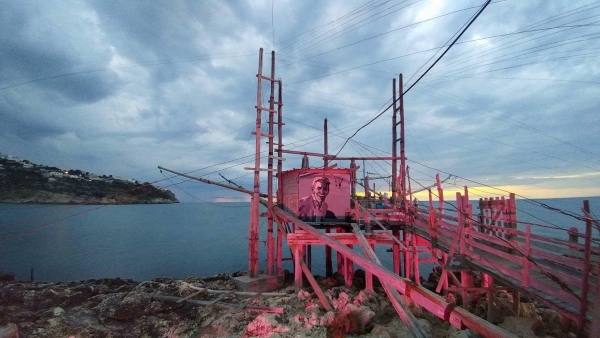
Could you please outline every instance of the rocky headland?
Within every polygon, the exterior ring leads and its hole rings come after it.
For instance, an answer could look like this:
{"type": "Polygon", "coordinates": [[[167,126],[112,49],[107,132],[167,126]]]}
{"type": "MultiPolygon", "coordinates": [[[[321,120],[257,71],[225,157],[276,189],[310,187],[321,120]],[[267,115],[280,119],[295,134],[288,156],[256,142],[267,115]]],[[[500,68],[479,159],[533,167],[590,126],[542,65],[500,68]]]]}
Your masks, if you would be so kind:
{"type": "MultiPolygon", "coordinates": [[[[410,332],[398,316],[381,288],[376,287],[375,292],[342,286],[343,278],[336,276],[330,278],[316,277],[335,311],[325,311],[310,286],[296,293],[290,284],[277,291],[280,296],[251,298],[232,294],[197,292],[197,288],[216,290],[235,290],[231,275],[222,274],[206,278],[189,277],[183,280],[166,278],[143,282],[114,278],[61,283],[23,282],[14,280],[14,275],[4,274],[0,286],[0,328],[16,328],[20,337],[280,337],[411,337],[410,332]],[[280,308],[284,313],[262,313],[211,305],[218,297],[220,302],[258,308],[280,308]],[[187,302],[163,301],[168,298],[174,300],[187,297],[191,300],[205,300],[204,306],[196,306],[187,302]]],[[[500,290],[496,295],[498,325],[520,337],[576,337],[562,326],[558,313],[533,303],[521,303],[520,318],[512,312],[511,295],[500,290]]],[[[417,320],[430,337],[478,337],[471,330],[458,330],[405,298],[417,320]]],[[[471,310],[478,314],[487,312],[485,308],[487,301],[482,300],[472,305],[471,310]]]]}
{"type": "Polygon", "coordinates": [[[35,164],[27,160],[16,158],[10,158],[5,155],[0,157],[0,203],[64,204],[152,204],[175,203],[179,202],[173,193],[167,189],[156,187],[149,183],[117,177],[95,174],[78,170],[65,170],[58,168],[35,164]]]}

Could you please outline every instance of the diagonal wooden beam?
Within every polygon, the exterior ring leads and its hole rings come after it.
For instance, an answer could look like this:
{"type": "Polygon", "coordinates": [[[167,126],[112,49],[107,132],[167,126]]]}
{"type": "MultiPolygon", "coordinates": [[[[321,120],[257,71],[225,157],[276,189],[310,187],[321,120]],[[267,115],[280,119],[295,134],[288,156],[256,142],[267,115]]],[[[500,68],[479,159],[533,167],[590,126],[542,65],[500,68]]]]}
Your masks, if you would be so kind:
{"type": "MultiPolygon", "coordinates": [[[[416,319],[406,304],[402,300],[398,291],[394,289],[386,283],[383,283],[383,288],[399,316],[409,329],[413,336],[417,338],[424,338],[428,336],[421,326],[417,324],[416,319]]],[[[368,243],[360,229],[356,223],[352,223],[353,232],[356,235],[365,254],[370,259],[375,263],[381,266],[381,262],[380,261],[368,243]]]]}
{"type": "Polygon", "coordinates": [[[327,311],[333,311],[333,308],[329,301],[316,281],[314,277],[303,260],[300,258],[300,263],[302,270],[307,278],[307,279],[315,292],[320,302],[327,311]]]}
{"type": "MultiPolygon", "coordinates": [[[[300,258],[300,265],[303,272],[317,296],[320,302],[324,308],[328,311],[333,311],[333,308],[329,301],[316,281],[310,270],[306,265],[302,258],[300,258]]],[[[283,229],[283,225],[279,218],[277,214],[273,212],[272,215],[278,227],[278,231],[281,231],[284,239],[285,239],[287,243],[287,232],[283,229]]],[[[292,252],[295,252],[295,246],[288,243],[292,252]]]]}

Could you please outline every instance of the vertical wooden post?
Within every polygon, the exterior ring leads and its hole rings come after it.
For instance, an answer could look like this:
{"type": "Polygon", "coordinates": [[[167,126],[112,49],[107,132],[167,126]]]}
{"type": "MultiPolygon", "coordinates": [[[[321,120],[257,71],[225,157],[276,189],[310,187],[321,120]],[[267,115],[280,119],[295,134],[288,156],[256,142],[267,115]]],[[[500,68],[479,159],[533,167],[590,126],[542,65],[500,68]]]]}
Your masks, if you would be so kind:
{"type": "Polygon", "coordinates": [[[405,278],[410,279],[412,274],[412,267],[410,247],[411,247],[410,243],[410,237],[414,235],[414,233],[409,233],[406,229],[403,231],[404,239],[404,245],[406,248],[406,250],[404,250],[405,265],[405,278]]]}
{"type": "MultiPolygon", "coordinates": [[[[366,289],[371,291],[375,290],[373,288],[373,277],[372,273],[367,270],[366,274],[365,272],[365,277],[366,289]]],[[[370,245],[371,249],[374,250],[374,245],[370,245]]]]}
{"type": "MultiPolygon", "coordinates": [[[[275,262],[274,257],[275,252],[273,231],[274,230],[272,214],[273,202],[273,170],[274,144],[274,137],[268,137],[268,167],[269,171],[267,172],[268,198],[267,197],[269,213],[267,221],[267,275],[271,276],[274,275],[275,262]]],[[[270,93],[268,119],[268,135],[274,135],[275,89],[275,51],[272,51],[271,56],[271,68],[270,93]]]]}
{"type": "MultiPolygon", "coordinates": [[[[325,247],[326,261],[326,276],[329,277],[333,274],[332,257],[332,251],[331,247],[326,245],[325,247]]],[[[325,231],[328,235],[331,231],[330,229],[326,229],[325,231]]]]}
{"type": "MultiPolygon", "coordinates": [[[[282,206],[283,202],[283,183],[279,176],[282,171],[283,152],[282,135],[282,128],[283,124],[282,117],[282,109],[283,105],[282,98],[282,82],[280,79],[278,82],[278,103],[277,101],[278,109],[278,123],[277,121],[278,129],[278,142],[277,146],[278,152],[277,171],[278,175],[277,204],[282,206]]],[[[282,249],[283,239],[282,232],[277,228],[277,272],[279,275],[283,275],[282,260],[282,249]]]]}
{"type": "Polygon", "coordinates": [[[523,259],[522,274],[522,285],[527,289],[530,285],[530,265],[531,245],[530,238],[531,232],[529,223],[526,227],[525,250],[523,259]]]}
{"type": "MultiPolygon", "coordinates": [[[[465,230],[466,226],[465,213],[464,200],[458,191],[456,194],[456,206],[458,210],[457,217],[458,215],[458,227],[462,228],[457,230],[461,235],[459,239],[459,252],[461,259],[461,266],[464,268],[466,265],[466,261],[465,256],[466,252],[465,245],[465,230]]],[[[467,309],[469,301],[468,298],[468,293],[466,289],[467,285],[468,273],[465,271],[461,271],[461,284],[462,288],[461,292],[462,300],[462,304],[463,308],[467,309]]]]}
{"type": "Polygon", "coordinates": [[[371,207],[370,204],[370,196],[369,181],[369,177],[365,175],[364,180],[365,198],[366,201],[365,208],[368,208],[367,209],[371,207]]]}
{"type": "MultiPolygon", "coordinates": [[[[371,199],[370,191],[369,186],[369,177],[365,175],[364,179],[365,197],[368,202],[367,202],[365,206],[367,209],[371,207],[370,199],[371,199]]],[[[365,215],[364,220],[364,230],[367,234],[371,232],[370,225],[370,219],[368,211],[365,215]]]]}
{"type": "Polygon", "coordinates": [[[413,267],[414,279],[415,283],[420,286],[421,285],[420,280],[419,259],[417,241],[417,236],[414,231],[413,231],[411,235],[412,242],[413,256],[412,261],[413,259],[414,269],[413,267]]]}
{"type": "Polygon", "coordinates": [[[249,276],[254,279],[258,274],[259,249],[258,245],[259,237],[259,219],[260,167],[261,125],[261,121],[262,109],[261,105],[262,93],[262,82],[263,49],[260,47],[259,54],[259,64],[257,78],[257,100],[256,129],[255,152],[254,185],[253,194],[251,200],[250,220],[249,229],[249,244],[248,248],[249,266],[249,276]]]}
{"type": "Polygon", "coordinates": [[[351,182],[350,189],[351,187],[351,198],[355,203],[356,201],[356,191],[357,175],[357,171],[355,159],[352,159],[350,164],[350,168],[352,169],[350,176],[351,182]]]}
{"type": "Polygon", "coordinates": [[[310,272],[311,270],[312,272],[312,245],[307,245],[306,248],[306,264],[310,272]]]}
{"type": "Polygon", "coordinates": [[[479,200],[479,230],[480,232],[484,232],[485,217],[484,212],[483,200],[481,197],[479,200]]]}
{"type": "MultiPolygon", "coordinates": [[[[578,325],[579,335],[583,335],[583,333],[585,326],[586,315],[588,307],[588,294],[590,286],[588,282],[591,269],[591,257],[590,259],[591,251],[592,223],[588,216],[586,218],[586,227],[584,247],[584,265],[580,296],[581,300],[579,311],[578,325]]],[[[589,205],[589,200],[583,200],[583,209],[589,214],[590,210],[589,205]]]]}
{"type": "Polygon", "coordinates": [[[494,291],[494,282],[493,278],[489,275],[487,274],[483,274],[483,280],[482,287],[487,288],[487,299],[488,303],[487,308],[487,321],[491,321],[493,317],[493,313],[495,310],[495,305],[494,307],[495,299],[494,301],[495,296],[494,291]]]}
{"type": "Polygon", "coordinates": [[[397,136],[397,115],[398,111],[397,107],[396,90],[396,79],[394,78],[392,83],[393,99],[392,129],[392,160],[391,164],[392,168],[391,186],[392,194],[392,203],[395,204],[398,196],[397,191],[397,136]]]}
{"type": "MultiPolygon", "coordinates": [[[[344,267],[345,273],[344,275],[345,279],[345,283],[347,287],[351,287],[353,282],[353,278],[354,272],[353,263],[349,257],[344,257],[344,267]]],[[[352,245],[348,245],[348,247],[352,248],[352,245]]]]}
{"type": "MultiPolygon", "coordinates": [[[[324,120],[324,154],[327,155],[328,153],[328,121],[326,117],[324,120]]],[[[327,168],[329,162],[327,157],[325,157],[323,158],[324,162],[324,168],[327,168]]]]}
{"type": "Polygon", "coordinates": [[[277,233],[277,274],[279,275],[283,275],[282,261],[283,249],[282,251],[283,238],[282,233],[278,228],[277,233]]]}
{"type": "MultiPolygon", "coordinates": [[[[399,244],[394,241],[392,248],[393,256],[392,254],[393,265],[393,269],[394,273],[400,275],[401,264],[400,261],[400,248],[399,244]]],[[[400,235],[399,234],[399,230],[397,229],[393,229],[392,232],[393,237],[399,239],[400,235]]]]}
{"type": "Polygon", "coordinates": [[[436,182],[438,194],[438,200],[439,198],[438,206],[438,210],[440,215],[443,215],[444,213],[444,202],[443,189],[442,187],[439,173],[437,173],[436,176],[436,182]]]}
{"type": "MultiPolygon", "coordinates": [[[[344,275],[344,262],[343,255],[340,253],[336,251],[337,265],[337,273],[341,275],[344,275]]],[[[341,229],[337,228],[336,229],[336,233],[339,233],[344,232],[341,229]]]]}
{"type": "Polygon", "coordinates": [[[303,245],[302,245],[297,244],[295,248],[294,255],[294,281],[295,291],[298,292],[302,287],[302,273],[301,262],[303,255],[303,245]]]}
{"type": "Polygon", "coordinates": [[[403,88],[403,78],[402,74],[399,74],[399,115],[400,119],[399,123],[400,125],[400,161],[401,159],[400,168],[400,184],[401,196],[404,201],[406,198],[406,187],[407,177],[408,171],[406,166],[405,145],[405,133],[404,135],[405,127],[404,115],[403,88]]]}

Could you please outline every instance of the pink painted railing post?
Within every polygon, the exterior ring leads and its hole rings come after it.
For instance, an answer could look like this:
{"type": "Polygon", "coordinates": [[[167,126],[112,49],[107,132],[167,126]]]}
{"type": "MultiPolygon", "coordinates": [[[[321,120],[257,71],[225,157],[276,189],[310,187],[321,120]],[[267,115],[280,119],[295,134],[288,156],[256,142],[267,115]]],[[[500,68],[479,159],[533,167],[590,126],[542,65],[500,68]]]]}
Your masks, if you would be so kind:
{"type": "MultiPolygon", "coordinates": [[[[591,251],[592,223],[588,216],[586,219],[586,225],[584,255],[584,265],[580,296],[581,300],[579,312],[579,316],[578,325],[580,337],[582,335],[585,327],[585,323],[588,305],[588,294],[590,286],[588,282],[591,269],[591,251]]],[[[583,209],[589,214],[590,209],[588,200],[583,200],[583,209]]]]}
{"type": "Polygon", "coordinates": [[[529,223],[526,227],[525,250],[523,259],[522,270],[522,283],[523,287],[528,288],[530,285],[530,266],[531,244],[530,239],[531,232],[529,223]]]}

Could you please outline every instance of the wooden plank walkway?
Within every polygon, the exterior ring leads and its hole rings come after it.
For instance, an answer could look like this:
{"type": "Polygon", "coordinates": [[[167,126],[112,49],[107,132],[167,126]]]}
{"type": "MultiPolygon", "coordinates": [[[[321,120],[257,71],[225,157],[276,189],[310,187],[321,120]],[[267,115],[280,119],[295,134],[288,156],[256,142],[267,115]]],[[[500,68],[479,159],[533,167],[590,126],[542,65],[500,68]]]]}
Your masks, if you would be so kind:
{"type": "MultiPolygon", "coordinates": [[[[472,230],[466,230],[466,238],[458,239],[465,241],[466,248],[464,252],[466,264],[473,270],[486,273],[505,286],[519,291],[576,321],[580,318],[584,275],[584,252],[556,244],[545,242],[541,240],[529,241],[529,259],[523,255],[527,244],[525,238],[515,237],[510,240],[503,239],[502,234],[486,234],[472,230]],[[524,275],[528,276],[528,280],[524,284],[524,275]]],[[[443,222],[440,230],[436,233],[437,240],[435,248],[449,254],[454,243],[457,239],[458,226],[443,222]]],[[[587,283],[591,287],[585,292],[589,307],[593,303],[596,297],[596,290],[599,283],[597,269],[599,258],[595,250],[591,250],[590,261],[594,267],[588,273],[587,283]]],[[[431,230],[427,223],[429,215],[422,213],[416,216],[413,226],[414,233],[425,240],[431,242],[431,230]]],[[[455,261],[459,261],[460,253],[455,250],[454,255],[455,261]]],[[[588,321],[594,318],[590,312],[586,311],[586,317],[588,321]]],[[[552,240],[560,244],[565,244],[561,240],[552,240]]]]}

